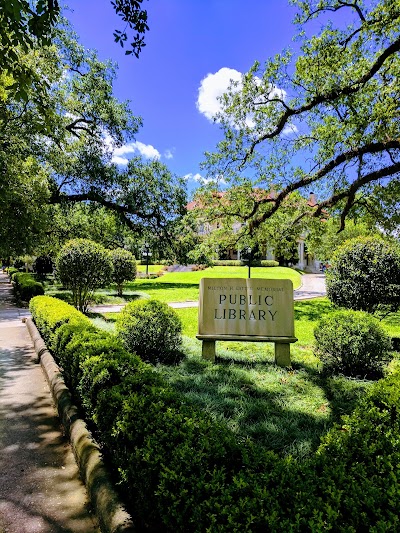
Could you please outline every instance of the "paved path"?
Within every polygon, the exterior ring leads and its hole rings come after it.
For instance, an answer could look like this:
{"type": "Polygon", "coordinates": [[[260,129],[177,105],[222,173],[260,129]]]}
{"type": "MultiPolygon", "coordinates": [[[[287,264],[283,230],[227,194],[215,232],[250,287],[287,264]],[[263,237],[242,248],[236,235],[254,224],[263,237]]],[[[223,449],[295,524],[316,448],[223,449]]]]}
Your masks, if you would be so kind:
{"type": "Polygon", "coordinates": [[[35,355],[29,333],[20,318],[30,315],[26,309],[17,309],[13,303],[8,279],[4,274],[0,275],[0,533],[89,533],[98,531],[88,510],[86,492],[78,477],[77,467],[70,446],[62,434],[48,387],[39,364],[35,363],[35,355]]]}
{"type": "Polygon", "coordinates": [[[323,274],[306,274],[302,276],[302,284],[300,288],[294,291],[294,300],[298,300],[309,299],[326,296],[325,275],[323,274]]]}
{"type": "MultiPolygon", "coordinates": [[[[306,274],[302,276],[302,286],[298,289],[294,290],[294,300],[303,300],[326,296],[325,279],[325,274],[306,274]]],[[[101,313],[108,312],[119,312],[125,305],[106,305],[98,305],[91,307],[92,311],[101,313]]],[[[167,305],[174,308],[187,308],[198,307],[198,301],[185,301],[183,302],[171,302],[167,305]]]]}
{"type": "MultiPolygon", "coordinates": [[[[87,497],[85,489],[79,478],[76,464],[70,447],[61,432],[49,389],[39,365],[34,362],[35,356],[30,338],[22,318],[29,315],[29,310],[16,308],[12,300],[11,287],[6,276],[0,272],[0,533],[82,533],[99,532],[87,507],[87,497]]],[[[302,276],[302,286],[294,292],[294,300],[314,298],[325,295],[325,277],[321,274],[302,276]]],[[[170,303],[170,307],[198,307],[198,301],[170,303]]],[[[123,306],[95,306],[94,310],[103,312],[120,310],[123,306]]]]}

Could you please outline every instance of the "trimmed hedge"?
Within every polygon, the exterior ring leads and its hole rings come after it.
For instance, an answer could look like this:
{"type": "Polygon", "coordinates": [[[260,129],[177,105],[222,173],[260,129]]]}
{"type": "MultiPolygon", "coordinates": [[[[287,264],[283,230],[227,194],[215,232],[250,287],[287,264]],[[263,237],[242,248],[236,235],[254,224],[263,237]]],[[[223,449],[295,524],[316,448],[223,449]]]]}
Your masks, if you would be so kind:
{"type": "Polygon", "coordinates": [[[392,347],[391,339],[385,331],[378,320],[369,314],[361,311],[344,310],[332,313],[320,319],[314,330],[314,334],[316,341],[314,349],[316,355],[322,360],[324,371],[329,374],[343,374],[347,376],[372,379],[382,378],[384,368],[391,358],[390,351],[392,347]]]}
{"type": "MultiPolygon", "coordinates": [[[[212,262],[213,266],[247,266],[249,262],[240,260],[213,260],[212,262]]],[[[251,265],[255,267],[275,267],[279,266],[279,262],[274,260],[253,260],[251,265]]]]}
{"type": "Polygon", "coordinates": [[[91,321],[80,312],[70,305],[63,301],[49,296],[40,296],[32,299],[29,306],[33,319],[46,343],[49,350],[56,354],[57,352],[55,342],[55,334],[62,324],[67,323],[73,320],[86,326],[88,329],[92,327],[91,321]]]}
{"type": "Polygon", "coordinates": [[[20,270],[14,267],[7,267],[6,271],[9,277],[10,281],[11,281],[14,274],[20,272],[20,270]]]}
{"type": "Polygon", "coordinates": [[[153,364],[173,362],[179,356],[182,342],[182,323],[176,312],[165,303],[152,299],[133,301],[127,304],[118,315],[116,323],[116,334],[128,351],[137,352],[143,360],[153,364]]]}
{"type": "Polygon", "coordinates": [[[13,289],[15,297],[19,300],[28,302],[32,298],[39,295],[43,295],[45,291],[42,283],[36,281],[31,274],[22,272],[16,271],[11,276],[13,284],[13,289]]]}
{"type": "Polygon", "coordinates": [[[85,317],[63,302],[40,296],[31,301],[37,327],[53,337],[54,356],[68,368],[86,415],[96,427],[96,436],[112,468],[130,511],[137,521],[137,531],[194,532],[263,532],[346,531],[395,532],[400,530],[400,374],[395,374],[377,383],[350,416],[345,417],[342,424],[328,432],[315,455],[306,461],[299,461],[260,450],[250,441],[239,443],[229,429],[211,419],[170,388],[161,376],[136,356],[128,354],[109,334],[95,330],[85,317]],[[66,305],[72,316],[68,320],[66,305]]]}

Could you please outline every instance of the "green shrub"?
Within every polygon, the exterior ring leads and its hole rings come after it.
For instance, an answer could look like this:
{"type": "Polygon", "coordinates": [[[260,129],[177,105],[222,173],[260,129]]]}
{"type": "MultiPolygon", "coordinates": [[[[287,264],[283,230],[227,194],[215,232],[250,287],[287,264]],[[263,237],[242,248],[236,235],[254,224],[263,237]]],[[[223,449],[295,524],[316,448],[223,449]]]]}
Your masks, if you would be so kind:
{"type": "Polygon", "coordinates": [[[39,281],[38,283],[30,273],[17,272],[13,272],[12,278],[14,293],[15,297],[19,300],[29,302],[34,296],[43,295],[45,291],[43,286],[39,281]]]}
{"type": "Polygon", "coordinates": [[[360,237],[345,242],[335,253],[331,261],[331,267],[327,272],[326,276],[327,294],[330,300],[337,305],[355,310],[361,310],[371,313],[384,314],[398,310],[400,306],[400,249],[398,245],[378,237],[360,237]]]}
{"type": "Polygon", "coordinates": [[[21,258],[17,258],[14,262],[14,267],[19,271],[24,268],[25,265],[23,260],[21,258]]]}
{"type": "Polygon", "coordinates": [[[42,295],[30,301],[41,326],[53,331],[56,356],[71,368],[76,367],[78,384],[75,391],[89,418],[94,423],[95,435],[121,489],[138,531],[239,532],[262,532],[347,531],[396,532],[400,530],[400,374],[391,375],[376,384],[351,415],[326,435],[315,456],[303,462],[258,449],[251,441],[239,442],[231,431],[188,403],[179,393],[173,392],[160,375],[134,355],[129,355],[111,335],[95,330],[87,318],[66,303],[42,295]]]}
{"type": "Polygon", "coordinates": [[[110,251],[110,255],[113,269],[112,274],[112,280],[117,286],[117,291],[119,296],[122,296],[123,286],[124,282],[129,281],[134,281],[136,277],[137,271],[136,262],[135,257],[128,251],[120,248],[110,251]]]}
{"type": "MultiPolygon", "coordinates": [[[[247,266],[249,262],[240,260],[213,260],[212,263],[215,266],[247,266]]],[[[251,264],[255,267],[275,267],[279,266],[279,262],[274,260],[260,260],[254,259],[251,264]]]]}
{"type": "Polygon", "coordinates": [[[242,261],[238,260],[213,260],[212,262],[213,266],[241,266],[243,265],[242,261]]]}
{"type": "Polygon", "coordinates": [[[128,353],[124,350],[115,350],[111,353],[102,353],[82,359],[80,364],[81,370],[80,382],[77,388],[81,398],[81,402],[85,410],[86,415],[98,425],[98,415],[102,416],[97,407],[99,393],[105,394],[110,388],[123,384],[126,386],[129,380],[129,394],[133,393],[132,380],[135,379],[139,384],[147,383],[153,386],[159,384],[162,380],[161,376],[157,374],[144,364],[138,356],[128,353]]]}
{"type": "Polygon", "coordinates": [[[163,362],[167,363],[173,361],[177,356],[181,346],[182,338],[181,336],[182,326],[180,319],[173,309],[166,304],[155,300],[138,300],[128,304],[123,308],[116,321],[116,329],[117,335],[122,341],[128,351],[135,352],[144,360],[152,363],[163,362]]]}
{"type": "Polygon", "coordinates": [[[269,267],[275,267],[279,266],[279,262],[274,260],[259,260],[261,261],[256,261],[254,262],[254,266],[269,267]]]}
{"type": "Polygon", "coordinates": [[[74,306],[82,312],[86,312],[90,301],[93,296],[95,289],[102,287],[110,281],[112,269],[111,260],[108,252],[102,245],[86,239],[76,239],[67,242],[61,250],[56,260],[56,271],[58,277],[65,287],[71,290],[74,306]]]}
{"type": "Polygon", "coordinates": [[[38,256],[34,261],[32,266],[33,270],[41,279],[45,279],[47,274],[51,274],[53,272],[54,266],[52,258],[49,256],[38,256]]]}
{"type": "Polygon", "coordinates": [[[58,299],[48,296],[37,296],[30,300],[29,308],[31,312],[33,320],[41,333],[49,349],[54,352],[56,339],[55,337],[56,331],[61,325],[72,320],[86,324],[88,327],[92,327],[90,320],[69,304],[58,299]]]}
{"type": "Polygon", "coordinates": [[[126,352],[121,343],[113,336],[104,331],[97,330],[93,331],[88,330],[77,333],[73,335],[70,341],[65,347],[64,351],[60,353],[60,362],[63,367],[67,380],[74,388],[77,388],[82,377],[82,366],[86,360],[95,356],[102,356],[108,359],[119,358],[124,356],[126,352]]]}
{"type": "Polygon", "coordinates": [[[20,272],[20,270],[14,267],[7,267],[7,269],[6,270],[10,280],[12,280],[13,275],[16,273],[20,272]]]}
{"type": "Polygon", "coordinates": [[[319,321],[314,331],[316,342],[315,351],[323,363],[325,372],[336,374],[342,373],[347,376],[366,378],[374,378],[381,377],[383,368],[390,358],[391,342],[390,338],[380,325],[378,320],[364,312],[356,311],[341,311],[327,316],[319,321]]]}
{"type": "MultiPolygon", "coordinates": [[[[223,487],[209,483],[217,469],[224,479],[223,470],[239,470],[243,465],[243,457],[232,433],[212,421],[204,414],[185,403],[180,395],[172,391],[165,385],[154,383],[153,373],[147,372],[128,378],[124,384],[98,396],[98,423],[105,442],[112,446],[112,461],[120,465],[120,478],[123,491],[132,509],[140,509],[139,517],[141,521],[139,527],[146,523],[155,531],[190,531],[199,526],[191,520],[196,504],[212,496],[213,489],[223,487]],[[173,502],[174,516],[170,512],[169,502],[173,502]],[[164,487],[168,489],[168,497],[164,499],[164,487]]],[[[206,531],[203,515],[203,522],[198,530],[206,531]]]]}

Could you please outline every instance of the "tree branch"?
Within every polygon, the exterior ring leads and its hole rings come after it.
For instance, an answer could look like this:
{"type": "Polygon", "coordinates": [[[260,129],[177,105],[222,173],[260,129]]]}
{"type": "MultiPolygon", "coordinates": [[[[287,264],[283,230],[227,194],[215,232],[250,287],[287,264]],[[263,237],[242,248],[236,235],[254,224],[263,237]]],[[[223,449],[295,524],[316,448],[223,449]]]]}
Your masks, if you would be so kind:
{"type": "Polygon", "coordinates": [[[139,224],[136,224],[128,217],[135,216],[150,223],[151,221],[156,222],[157,227],[164,229],[160,214],[155,208],[150,214],[139,210],[135,210],[132,206],[126,205],[121,205],[106,199],[94,190],[87,193],[73,194],[67,195],[56,191],[50,200],[50,204],[56,204],[64,202],[75,203],[88,201],[97,203],[117,213],[120,217],[128,226],[131,230],[142,233],[143,229],[139,224]]]}
{"type": "Polygon", "coordinates": [[[366,84],[379,70],[387,59],[391,56],[400,51],[400,37],[399,37],[381,53],[368,71],[356,81],[344,87],[334,89],[328,93],[315,96],[307,103],[297,108],[287,108],[279,120],[275,128],[272,132],[263,135],[252,142],[245,155],[244,154],[243,165],[253,152],[256,146],[265,140],[274,138],[281,133],[291,117],[297,116],[314,108],[321,104],[334,101],[341,96],[348,96],[355,93],[359,90],[360,86],[366,84]]]}
{"type": "Polygon", "coordinates": [[[81,123],[88,125],[94,123],[94,121],[89,119],[81,118],[79,118],[74,121],[66,126],[65,129],[75,136],[79,138],[79,135],[73,130],[81,130],[90,131],[85,126],[77,125],[81,123]]]}
{"type": "MultiPolygon", "coordinates": [[[[249,224],[251,229],[255,229],[276,212],[286,197],[291,193],[301,188],[312,184],[321,179],[341,164],[364,155],[382,152],[390,148],[400,149],[400,141],[394,140],[387,143],[379,142],[366,145],[357,149],[347,151],[337,156],[312,175],[301,179],[288,185],[273,199],[269,198],[265,198],[258,201],[253,210],[245,219],[250,221],[249,224]],[[268,213],[264,213],[254,220],[249,220],[257,213],[259,206],[267,202],[274,204],[268,213]]],[[[369,174],[362,178],[356,179],[348,190],[334,195],[327,201],[320,203],[314,215],[319,217],[324,207],[330,207],[348,196],[349,192],[359,189],[362,185],[388,175],[392,175],[398,171],[394,169],[400,168],[400,163],[395,164],[369,174]],[[366,180],[364,184],[363,180],[366,180]]]]}
{"type": "Polygon", "coordinates": [[[313,216],[317,217],[321,215],[322,211],[326,208],[334,206],[340,201],[347,198],[347,201],[341,215],[341,225],[339,231],[343,230],[345,219],[347,215],[354,203],[355,196],[357,192],[362,186],[385,177],[394,175],[400,171],[400,163],[396,163],[389,166],[372,172],[356,179],[347,190],[334,194],[328,199],[318,204],[318,207],[313,216]]]}
{"type": "Polygon", "coordinates": [[[360,19],[364,22],[365,18],[360,8],[357,4],[357,0],[352,3],[343,1],[341,0],[337,0],[340,5],[336,6],[327,6],[319,8],[310,13],[308,17],[304,21],[307,22],[315,15],[327,11],[335,12],[345,7],[350,7],[356,11],[360,19]]]}

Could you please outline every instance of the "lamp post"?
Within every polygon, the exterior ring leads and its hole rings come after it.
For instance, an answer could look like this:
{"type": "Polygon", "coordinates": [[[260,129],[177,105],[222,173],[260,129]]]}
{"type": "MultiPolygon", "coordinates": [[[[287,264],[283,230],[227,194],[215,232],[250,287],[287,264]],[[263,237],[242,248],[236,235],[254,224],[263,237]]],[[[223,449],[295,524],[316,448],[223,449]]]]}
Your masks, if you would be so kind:
{"type": "Polygon", "coordinates": [[[149,258],[152,255],[150,251],[150,246],[146,241],[143,245],[142,252],[142,257],[143,255],[146,259],[146,279],[148,276],[149,258]]]}
{"type": "Polygon", "coordinates": [[[251,247],[249,247],[247,248],[248,260],[248,277],[250,280],[251,276],[251,255],[252,251],[251,247]]]}
{"type": "Polygon", "coordinates": [[[251,270],[252,248],[249,246],[243,249],[241,253],[241,256],[243,256],[243,259],[248,262],[248,277],[250,280],[251,276],[251,270]]]}

